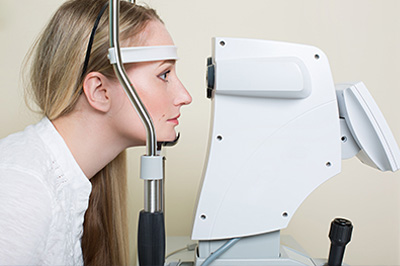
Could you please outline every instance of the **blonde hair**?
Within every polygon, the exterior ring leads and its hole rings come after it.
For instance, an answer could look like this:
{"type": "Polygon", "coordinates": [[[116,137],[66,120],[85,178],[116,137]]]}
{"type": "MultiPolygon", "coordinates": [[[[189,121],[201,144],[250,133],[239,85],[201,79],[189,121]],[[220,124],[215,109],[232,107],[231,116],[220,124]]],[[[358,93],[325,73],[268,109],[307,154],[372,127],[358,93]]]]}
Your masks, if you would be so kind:
{"type": "MultiPolygon", "coordinates": [[[[30,54],[26,60],[30,62],[29,81],[26,92],[39,108],[42,114],[52,120],[67,114],[72,111],[80,95],[84,76],[82,74],[86,51],[93,25],[100,11],[108,0],[72,0],[65,3],[58,9],[34,45],[30,54]]],[[[126,154],[123,152],[118,156],[91,179],[92,185],[92,191],[89,201],[89,207],[85,214],[84,231],[82,239],[82,248],[85,265],[127,265],[129,261],[126,204],[127,185],[126,168],[126,154]]],[[[138,44],[140,40],[140,35],[149,21],[155,20],[161,21],[153,9],[140,6],[136,6],[121,0],[120,19],[120,32],[121,46],[128,42],[138,44]]],[[[107,52],[109,47],[108,36],[108,13],[106,9],[98,26],[93,43],[88,66],[85,74],[96,71],[110,78],[115,78],[113,69],[107,58],[107,52]]]]}

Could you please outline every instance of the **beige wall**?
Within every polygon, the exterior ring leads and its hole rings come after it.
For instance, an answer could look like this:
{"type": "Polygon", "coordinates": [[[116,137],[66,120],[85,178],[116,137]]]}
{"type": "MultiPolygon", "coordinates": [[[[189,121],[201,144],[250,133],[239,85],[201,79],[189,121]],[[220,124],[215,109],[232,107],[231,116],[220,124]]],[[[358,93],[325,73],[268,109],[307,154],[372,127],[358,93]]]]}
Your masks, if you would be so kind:
{"type": "MultiPolygon", "coordinates": [[[[218,36],[256,38],[303,43],[318,46],[329,56],[335,82],[363,80],[384,114],[398,142],[400,143],[399,101],[400,97],[400,30],[400,2],[396,0],[343,0],[329,1],[325,0],[293,1],[251,0],[246,1],[210,0],[199,1],[177,0],[146,0],[145,2],[159,11],[179,47],[178,71],[182,80],[194,98],[192,106],[184,108],[180,126],[181,140],[178,146],[167,150],[166,221],[168,235],[189,235],[191,230],[191,220],[205,156],[211,103],[205,97],[205,58],[211,54],[211,37],[218,36]]],[[[343,173],[328,181],[306,199],[283,234],[291,234],[313,257],[327,257],[329,242],[327,236],[330,222],[334,217],[341,216],[349,218],[355,225],[352,241],[347,249],[346,260],[350,265],[400,265],[400,197],[400,173],[382,173],[362,165],[356,158],[343,162],[343,173]]],[[[24,55],[35,37],[62,0],[0,0],[0,78],[1,82],[0,115],[0,138],[19,130],[38,119],[25,108],[19,78],[20,66],[24,55]]],[[[131,237],[135,239],[137,214],[143,205],[142,183],[138,178],[138,156],[144,152],[142,148],[131,149],[129,158],[131,237]]]]}

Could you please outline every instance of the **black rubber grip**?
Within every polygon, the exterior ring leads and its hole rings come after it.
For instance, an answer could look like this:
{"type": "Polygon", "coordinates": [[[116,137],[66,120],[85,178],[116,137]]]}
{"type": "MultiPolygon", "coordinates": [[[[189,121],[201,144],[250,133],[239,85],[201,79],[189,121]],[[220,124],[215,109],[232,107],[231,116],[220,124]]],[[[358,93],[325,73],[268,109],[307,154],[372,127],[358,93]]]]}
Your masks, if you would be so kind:
{"type": "Polygon", "coordinates": [[[348,220],[341,218],[337,218],[331,223],[331,227],[329,237],[331,241],[331,245],[329,257],[328,262],[328,266],[341,266],[343,259],[346,245],[350,242],[352,233],[353,227],[352,223],[348,220]]]}
{"type": "Polygon", "coordinates": [[[164,214],[161,212],[150,213],[150,212],[141,211],[140,213],[138,229],[138,250],[139,266],[164,266],[165,258],[165,235],[164,214]]]}

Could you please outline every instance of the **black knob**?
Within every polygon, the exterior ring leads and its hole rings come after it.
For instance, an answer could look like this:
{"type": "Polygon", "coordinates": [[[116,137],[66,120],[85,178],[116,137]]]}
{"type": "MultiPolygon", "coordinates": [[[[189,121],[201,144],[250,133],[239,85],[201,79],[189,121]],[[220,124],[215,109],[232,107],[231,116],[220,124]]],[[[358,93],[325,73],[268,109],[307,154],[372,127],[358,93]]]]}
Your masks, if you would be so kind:
{"type": "Polygon", "coordinates": [[[330,230],[329,237],[331,241],[330,254],[329,252],[328,266],[341,266],[343,259],[345,250],[345,246],[350,242],[353,228],[351,221],[341,218],[337,218],[332,221],[330,230]]]}
{"type": "Polygon", "coordinates": [[[207,95],[206,93],[207,98],[212,98],[212,92],[214,88],[215,78],[215,70],[214,66],[212,62],[212,57],[208,57],[210,58],[207,58],[207,71],[206,75],[207,85],[207,95]]]}
{"type": "Polygon", "coordinates": [[[213,60],[212,57],[208,57],[207,60],[207,66],[209,66],[213,64],[213,60]]]}

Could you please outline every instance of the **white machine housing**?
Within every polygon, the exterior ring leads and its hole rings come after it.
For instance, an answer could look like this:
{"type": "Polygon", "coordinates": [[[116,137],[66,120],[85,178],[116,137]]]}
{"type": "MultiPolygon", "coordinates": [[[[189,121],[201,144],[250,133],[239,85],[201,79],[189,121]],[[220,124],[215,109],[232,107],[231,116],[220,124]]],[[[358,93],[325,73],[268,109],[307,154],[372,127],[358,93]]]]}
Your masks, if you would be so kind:
{"type": "Polygon", "coordinates": [[[341,170],[341,134],[335,89],[327,57],[320,49],[310,46],[270,41],[226,38],[214,38],[212,57],[215,70],[215,81],[212,98],[212,121],[207,158],[193,226],[192,240],[212,240],[255,235],[279,230],[286,227],[298,207],[313,190],[341,170]]]}
{"type": "Polygon", "coordinates": [[[199,193],[192,234],[192,240],[199,240],[195,256],[195,266],[210,263],[214,253],[219,256],[212,264],[223,266],[239,265],[282,266],[299,266],[326,265],[324,260],[316,260],[281,245],[280,230],[286,227],[298,207],[315,188],[341,171],[341,160],[357,156],[363,163],[383,171],[397,171],[400,167],[400,150],[380,110],[362,82],[334,85],[328,61],[324,53],[316,47],[271,41],[225,38],[214,38],[212,56],[208,61],[208,96],[212,102],[212,119],[209,137],[208,156],[205,164],[201,189],[199,193]],[[236,244],[222,254],[218,250],[233,239],[236,244]]]}

